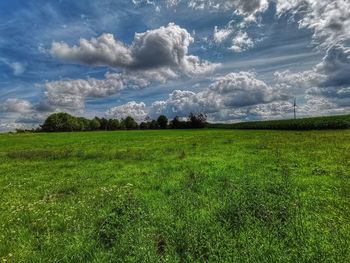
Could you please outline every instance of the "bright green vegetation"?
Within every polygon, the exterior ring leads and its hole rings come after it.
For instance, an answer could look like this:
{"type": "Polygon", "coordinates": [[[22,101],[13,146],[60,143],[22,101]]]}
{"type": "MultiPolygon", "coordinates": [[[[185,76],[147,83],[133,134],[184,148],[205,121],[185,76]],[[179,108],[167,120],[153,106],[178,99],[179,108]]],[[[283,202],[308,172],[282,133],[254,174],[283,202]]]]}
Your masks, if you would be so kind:
{"type": "Polygon", "coordinates": [[[245,122],[230,124],[210,124],[209,126],[213,128],[218,128],[241,129],[260,129],[283,130],[311,130],[334,129],[341,129],[350,128],[350,115],[337,115],[339,116],[316,117],[296,119],[272,120],[265,121],[245,122]]]}
{"type": "Polygon", "coordinates": [[[0,260],[13,262],[350,262],[350,130],[293,132],[288,131],[202,130],[136,131],[0,135],[0,260]]]}

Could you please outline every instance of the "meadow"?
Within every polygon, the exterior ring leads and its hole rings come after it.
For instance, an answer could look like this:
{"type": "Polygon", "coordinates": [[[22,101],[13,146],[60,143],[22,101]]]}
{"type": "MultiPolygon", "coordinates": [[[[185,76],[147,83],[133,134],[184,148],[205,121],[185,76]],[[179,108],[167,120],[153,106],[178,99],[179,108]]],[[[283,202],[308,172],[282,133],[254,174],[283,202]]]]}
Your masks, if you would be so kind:
{"type": "Polygon", "coordinates": [[[103,132],[0,134],[0,261],[7,262],[350,262],[350,130],[292,131],[203,129],[199,130],[127,131],[103,132]]]}

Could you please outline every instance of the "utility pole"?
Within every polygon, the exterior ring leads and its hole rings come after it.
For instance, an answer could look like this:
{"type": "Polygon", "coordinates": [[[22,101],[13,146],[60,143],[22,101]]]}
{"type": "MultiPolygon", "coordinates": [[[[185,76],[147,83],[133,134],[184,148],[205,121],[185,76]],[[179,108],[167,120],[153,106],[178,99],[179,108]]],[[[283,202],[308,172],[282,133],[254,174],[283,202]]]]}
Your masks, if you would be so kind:
{"type": "Polygon", "coordinates": [[[296,119],[296,98],[294,98],[294,106],[293,104],[294,110],[294,119],[296,119]]]}

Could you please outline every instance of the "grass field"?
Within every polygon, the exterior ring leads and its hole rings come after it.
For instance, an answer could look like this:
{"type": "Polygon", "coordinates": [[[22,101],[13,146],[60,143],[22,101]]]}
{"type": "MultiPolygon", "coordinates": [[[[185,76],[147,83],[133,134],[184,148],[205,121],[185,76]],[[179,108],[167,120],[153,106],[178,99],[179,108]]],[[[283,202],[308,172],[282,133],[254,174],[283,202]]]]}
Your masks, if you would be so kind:
{"type": "Polygon", "coordinates": [[[350,262],[350,130],[297,132],[293,131],[206,130],[129,131],[107,132],[0,135],[0,260],[10,262],[350,262]]]}

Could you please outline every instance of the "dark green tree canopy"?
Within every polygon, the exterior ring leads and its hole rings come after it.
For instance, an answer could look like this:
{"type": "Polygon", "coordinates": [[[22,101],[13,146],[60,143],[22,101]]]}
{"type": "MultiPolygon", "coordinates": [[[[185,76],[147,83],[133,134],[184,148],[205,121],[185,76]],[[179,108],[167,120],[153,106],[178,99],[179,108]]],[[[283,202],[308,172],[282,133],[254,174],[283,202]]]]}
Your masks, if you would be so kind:
{"type": "Polygon", "coordinates": [[[108,130],[117,130],[121,128],[121,125],[118,119],[109,119],[108,122],[108,130]]]}
{"type": "Polygon", "coordinates": [[[187,121],[181,121],[177,116],[168,124],[168,118],[164,115],[160,115],[157,120],[153,120],[149,117],[139,125],[131,116],[129,116],[122,120],[101,118],[96,117],[91,120],[83,117],[76,117],[66,113],[54,113],[47,117],[39,130],[39,131],[52,132],[61,132],[84,131],[94,131],[99,130],[103,131],[112,130],[120,130],[125,129],[129,130],[138,129],[164,129],[168,128],[176,129],[203,128],[206,124],[206,118],[204,114],[198,114],[196,115],[191,113],[188,117],[187,121]]]}
{"type": "Polygon", "coordinates": [[[47,118],[42,126],[42,130],[50,132],[57,131],[61,132],[74,131],[80,130],[80,126],[77,118],[70,115],[71,114],[65,113],[55,113],[53,114],[52,114],[47,118]]]}
{"type": "Polygon", "coordinates": [[[195,128],[193,129],[200,128],[204,128],[206,124],[206,115],[201,113],[196,114],[190,113],[190,115],[188,117],[188,121],[190,128],[195,128]]]}
{"type": "Polygon", "coordinates": [[[130,130],[131,129],[137,129],[138,127],[138,125],[136,121],[130,116],[126,117],[126,118],[122,120],[122,124],[125,128],[126,129],[130,130]]]}
{"type": "Polygon", "coordinates": [[[164,115],[160,115],[157,120],[158,124],[161,129],[166,129],[168,125],[168,118],[164,115]]]}

